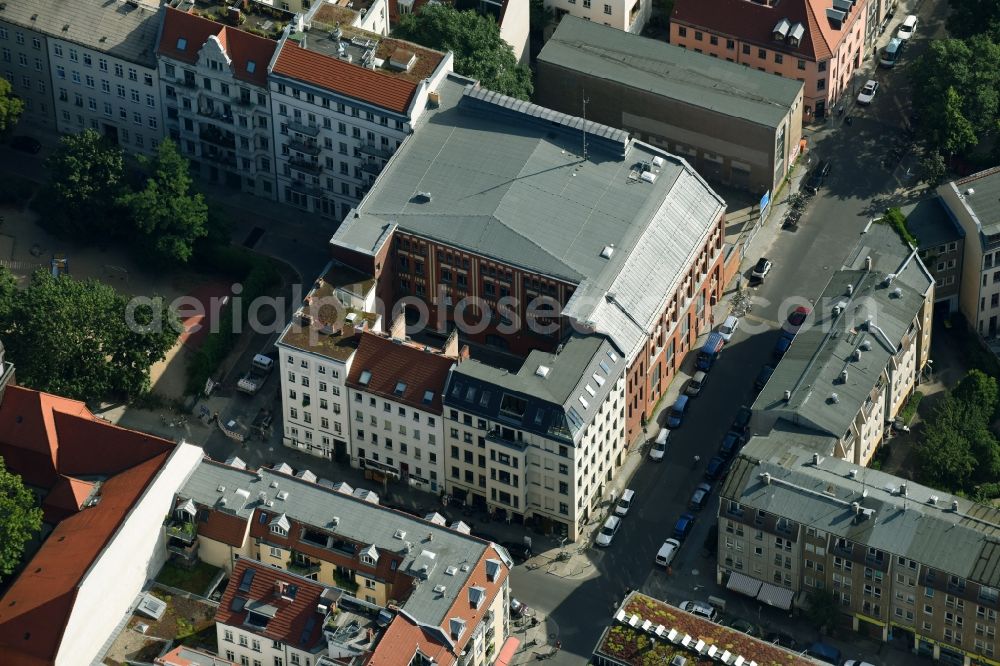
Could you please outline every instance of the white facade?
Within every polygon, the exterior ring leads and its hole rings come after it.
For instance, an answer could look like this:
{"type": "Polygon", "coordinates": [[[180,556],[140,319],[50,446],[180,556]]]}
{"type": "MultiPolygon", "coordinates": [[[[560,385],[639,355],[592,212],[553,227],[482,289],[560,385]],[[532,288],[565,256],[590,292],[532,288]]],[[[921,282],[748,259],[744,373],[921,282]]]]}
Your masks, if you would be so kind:
{"type": "Polygon", "coordinates": [[[333,458],[336,452],[345,457],[349,451],[350,425],[345,380],[350,370],[353,354],[342,361],[284,345],[279,342],[282,404],[284,421],[284,444],[323,458],[333,458]]]}
{"type": "Polygon", "coordinates": [[[650,0],[545,0],[545,7],[555,11],[556,21],[563,15],[568,14],[635,34],[640,34],[648,22],[651,15],[652,4],[650,0]]]}
{"type": "Polygon", "coordinates": [[[175,494],[202,460],[205,452],[199,447],[182,442],[177,444],[166,463],[128,514],[111,541],[94,562],[81,581],[70,616],[65,628],[55,662],[57,666],[76,666],[90,662],[102,656],[98,653],[106,638],[111,635],[148,579],[155,577],[166,558],[165,535],[162,525],[164,517],[172,512],[175,494]]]}
{"type": "Polygon", "coordinates": [[[355,467],[375,469],[393,475],[419,490],[438,492],[442,486],[443,474],[442,418],[440,414],[423,410],[354,388],[349,388],[349,404],[352,432],[351,464],[355,467]]]}
{"type": "MultiPolygon", "coordinates": [[[[274,163],[274,147],[272,143],[270,111],[267,88],[237,77],[236,69],[247,66],[226,51],[217,36],[211,34],[203,45],[190,45],[186,48],[198,50],[198,62],[191,64],[160,54],[159,59],[167,132],[190,162],[192,170],[206,180],[269,199],[275,198],[274,163]]],[[[253,67],[263,69],[267,68],[267,62],[254,62],[253,67]]]]}
{"type": "MultiPolygon", "coordinates": [[[[159,79],[156,68],[117,58],[96,49],[88,48],[50,36],[47,40],[51,69],[57,128],[63,134],[79,133],[86,129],[93,129],[130,152],[153,154],[164,135],[159,79]]],[[[155,45],[150,43],[151,52],[155,45]]]]}
{"type": "Polygon", "coordinates": [[[245,627],[238,627],[216,622],[218,654],[231,662],[251,666],[314,666],[318,655],[300,650],[283,642],[270,639],[251,632],[245,627]]]}

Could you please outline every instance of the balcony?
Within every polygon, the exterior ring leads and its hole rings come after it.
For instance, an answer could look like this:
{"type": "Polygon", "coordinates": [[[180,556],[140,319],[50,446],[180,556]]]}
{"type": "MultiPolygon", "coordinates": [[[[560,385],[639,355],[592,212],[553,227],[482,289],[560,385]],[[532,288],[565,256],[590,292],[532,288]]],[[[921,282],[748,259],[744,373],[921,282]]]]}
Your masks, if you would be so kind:
{"type": "Polygon", "coordinates": [[[318,156],[321,150],[320,146],[314,141],[303,141],[292,139],[287,145],[290,150],[314,156],[318,156]]]}
{"type": "Polygon", "coordinates": [[[359,168],[364,172],[376,175],[380,174],[383,168],[376,162],[372,162],[366,161],[360,164],[359,168]]]}
{"type": "Polygon", "coordinates": [[[235,149],[236,142],[235,137],[230,133],[225,133],[221,130],[213,126],[202,127],[199,133],[199,138],[204,141],[224,148],[235,149]]]}
{"type": "Polygon", "coordinates": [[[231,111],[224,108],[211,107],[207,106],[199,106],[197,113],[203,117],[221,121],[228,124],[233,124],[234,119],[231,111]]]}
{"type": "Polygon", "coordinates": [[[288,160],[289,166],[295,170],[315,175],[320,173],[323,167],[317,162],[293,157],[288,160]]]}
{"type": "Polygon", "coordinates": [[[201,157],[210,161],[218,163],[230,168],[235,166],[235,154],[231,151],[220,150],[214,147],[203,144],[202,146],[201,157]]]}
{"type": "Polygon", "coordinates": [[[183,521],[172,519],[166,524],[166,533],[168,537],[182,542],[186,544],[190,544],[194,542],[197,536],[197,527],[195,523],[188,521],[183,521]]]}
{"type": "Polygon", "coordinates": [[[359,146],[359,150],[362,155],[372,156],[384,159],[388,159],[392,156],[394,151],[387,146],[381,146],[371,142],[364,142],[359,146]]]}
{"type": "Polygon", "coordinates": [[[320,562],[301,562],[291,561],[288,566],[288,571],[296,574],[305,577],[318,573],[320,570],[320,562]]]}
{"type": "Polygon", "coordinates": [[[290,120],[287,124],[290,131],[300,133],[309,136],[314,137],[318,136],[320,129],[319,125],[311,124],[304,124],[298,121],[290,120]]]}
{"type": "Polygon", "coordinates": [[[167,544],[167,552],[175,554],[190,562],[196,560],[200,544],[197,540],[192,543],[188,544],[181,543],[177,538],[171,538],[167,544]]]}

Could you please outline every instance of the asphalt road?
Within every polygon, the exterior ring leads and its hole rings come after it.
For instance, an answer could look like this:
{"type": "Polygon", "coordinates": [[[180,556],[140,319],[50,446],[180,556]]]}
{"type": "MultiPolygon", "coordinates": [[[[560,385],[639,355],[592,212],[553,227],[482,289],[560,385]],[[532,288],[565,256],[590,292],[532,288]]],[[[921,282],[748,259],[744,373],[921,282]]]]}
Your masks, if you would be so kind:
{"type": "MultiPolygon", "coordinates": [[[[694,400],[685,424],[673,433],[665,463],[644,462],[628,485],[638,495],[611,547],[605,550],[585,546],[591,565],[583,578],[563,579],[540,570],[515,569],[511,584],[519,599],[551,617],[550,640],[561,639],[562,651],[551,660],[553,664],[579,663],[589,655],[628,586],[673,603],[714,595],[715,560],[702,555],[702,544],[714,524],[718,500],[714,494],[673,563],[672,578],[653,563],[654,555],[686,506],[709,458],[713,456],[740,406],[753,402],[752,384],[762,366],[770,362],[779,324],[796,305],[812,303],[824,289],[832,272],[841,266],[871,218],[912,196],[913,178],[905,175],[916,159],[911,156],[887,168],[882,162],[893,141],[904,140],[910,92],[905,64],[926,48],[926,39],[943,34],[943,13],[926,1],[920,9],[922,32],[911,46],[902,65],[892,70],[879,69],[870,77],[875,63],[868,61],[869,72],[856,77],[858,90],[867,78],[879,80],[881,88],[871,107],[856,107],[853,94],[846,114],[854,118],[849,126],[836,116],[809,137],[811,166],[821,159],[831,160],[832,171],[820,193],[811,199],[796,231],[782,230],[772,221],[752,246],[775,264],[764,283],[754,288],[754,306],[712,370],[703,394],[694,400]]],[[[788,631],[807,641],[817,638],[813,630],[747,598],[735,598],[726,611],[769,629],[788,631]]],[[[860,656],[875,664],[913,663],[916,658],[904,652],[870,646],[860,656]]],[[[747,256],[743,265],[747,277],[757,256],[747,256]]],[[[899,9],[895,20],[901,21],[907,12],[899,9]]]]}

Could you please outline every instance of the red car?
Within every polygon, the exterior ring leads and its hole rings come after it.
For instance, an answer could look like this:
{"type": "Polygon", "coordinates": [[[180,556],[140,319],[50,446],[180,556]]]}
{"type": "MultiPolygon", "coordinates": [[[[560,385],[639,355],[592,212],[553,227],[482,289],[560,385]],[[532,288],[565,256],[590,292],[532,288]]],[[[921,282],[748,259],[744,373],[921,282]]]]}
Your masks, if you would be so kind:
{"type": "Polygon", "coordinates": [[[789,315],[786,323],[783,327],[785,331],[787,331],[793,335],[797,334],[799,330],[811,313],[811,308],[804,306],[799,306],[792,312],[789,315]]]}

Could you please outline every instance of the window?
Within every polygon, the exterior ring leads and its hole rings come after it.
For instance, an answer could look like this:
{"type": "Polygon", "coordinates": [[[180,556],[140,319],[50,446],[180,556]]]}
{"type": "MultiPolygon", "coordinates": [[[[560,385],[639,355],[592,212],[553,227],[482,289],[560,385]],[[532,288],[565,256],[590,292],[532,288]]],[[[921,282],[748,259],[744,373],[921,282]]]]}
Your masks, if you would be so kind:
{"type": "Polygon", "coordinates": [[[719,42],[717,36],[711,34],[710,39],[710,44],[714,46],[717,46],[719,42]]]}
{"type": "Polygon", "coordinates": [[[612,13],[612,6],[608,4],[605,4],[603,8],[604,14],[609,15],[613,14],[612,13]]]}
{"type": "Polygon", "coordinates": [[[680,37],[686,37],[687,35],[687,28],[682,26],[678,28],[678,33],[680,37]]]}
{"type": "Polygon", "coordinates": [[[817,80],[817,90],[825,90],[826,86],[826,80],[825,78],[821,78],[817,80]]]}
{"type": "Polygon", "coordinates": [[[779,53],[775,53],[774,56],[774,62],[777,64],[783,64],[783,55],[779,53]]]}

